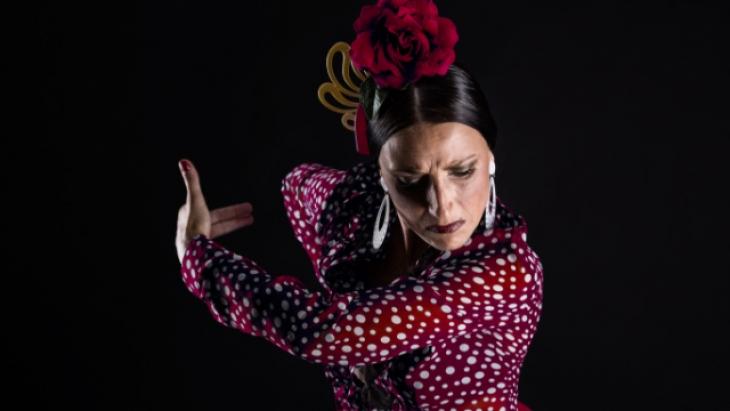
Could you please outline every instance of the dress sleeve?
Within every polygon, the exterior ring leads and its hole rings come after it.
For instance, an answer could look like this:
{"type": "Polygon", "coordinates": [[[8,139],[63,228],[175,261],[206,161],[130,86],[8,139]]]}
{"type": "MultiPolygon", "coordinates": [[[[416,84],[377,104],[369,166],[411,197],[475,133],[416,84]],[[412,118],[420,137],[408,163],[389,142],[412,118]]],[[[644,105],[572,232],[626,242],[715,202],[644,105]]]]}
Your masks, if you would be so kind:
{"type": "Polygon", "coordinates": [[[346,176],[346,171],[328,167],[318,163],[303,163],[298,165],[286,174],[281,183],[281,190],[287,215],[296,237],[305,249],[312,261],[318,261],[321,250],[321,227],[319,221],[322,212],[325,208],[329,197],[335,188],[346,176]]]}
{"type": "MultiPolygon", "coordinates": [[[[284,275],[273,276],[249,258],[232,252],[201,234],[194,237],[183,255],[182,276],[188,290],[205,303],[217,322],[251,335],[262,337],[289,353],[313,363],[354,366],[382,362],[436,342],[482,329],[498,330],[508,322],[518,320],[531,307],[527,299],[536,291],[533,270],[539,269],[538,262],[530,259],[526,244],[507,245],[486,258],[454,258],[436,272],[425,278],[401,277],[387,286],[330,295],[306,289],[296,277],[284,275]]],[[[505,332],[503,338],[521,338],[505,332]]]]}

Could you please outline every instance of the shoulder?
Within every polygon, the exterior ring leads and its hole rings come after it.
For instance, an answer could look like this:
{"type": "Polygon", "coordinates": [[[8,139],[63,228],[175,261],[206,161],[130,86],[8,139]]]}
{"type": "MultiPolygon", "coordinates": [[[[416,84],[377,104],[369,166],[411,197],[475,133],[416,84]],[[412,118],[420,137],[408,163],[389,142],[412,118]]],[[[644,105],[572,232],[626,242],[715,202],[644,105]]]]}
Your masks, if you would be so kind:
{"type": "Polygon", "coordinates": [[[428,280],[436,284],[443,284],[446,289],[471,291],[472,297],[487,296],[489,304],[499,309],[517,310],[523,303],[530,301],[536,304],[542,299],[542,265],[539,258],[526,241],[526,224],[519,214],[514,214],[513,224],[498,226],[491,230],[482,230],[476,233],[460,248],[444,252],[435,262],[426,274],[428,280]]]}
{"type": "Polygon", "coordinates": [[[310,183],[319,185],[328,184],[332,185],[337,183],[344,175],[346,171],[315,162],[305,162],[296,165],[288,171],[282,180],[282,190],[286,187],[298,187],[303,184],[310,183]]]}
{"type": "Polygon", "coordinates": [[[379,185],[377,164],[373,161],[364,161],[344,169],[329,166],[316,162],[308,162],[300,163],[291,168],[281,180],[281,190],[283,194],[294,194],[300,196],[310,196],[315,193],[320,201],[339,192],[348,199],[352,197],[367,193],[372,193],[379,185]]]}

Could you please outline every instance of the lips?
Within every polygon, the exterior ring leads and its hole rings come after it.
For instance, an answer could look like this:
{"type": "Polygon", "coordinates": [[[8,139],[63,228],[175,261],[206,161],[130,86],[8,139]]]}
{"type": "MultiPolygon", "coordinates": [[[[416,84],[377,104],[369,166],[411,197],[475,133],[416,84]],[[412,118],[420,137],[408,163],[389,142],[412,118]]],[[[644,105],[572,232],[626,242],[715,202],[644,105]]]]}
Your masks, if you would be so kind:
{"type": "Polygon", "coordinates": [[[444,226],[434,225],[427,227],[428,230],[433,232],[440,233],[449,233],[453,232],[457,230],[464,224],[464,219],[458,220],[454,222],[444,226]]]}

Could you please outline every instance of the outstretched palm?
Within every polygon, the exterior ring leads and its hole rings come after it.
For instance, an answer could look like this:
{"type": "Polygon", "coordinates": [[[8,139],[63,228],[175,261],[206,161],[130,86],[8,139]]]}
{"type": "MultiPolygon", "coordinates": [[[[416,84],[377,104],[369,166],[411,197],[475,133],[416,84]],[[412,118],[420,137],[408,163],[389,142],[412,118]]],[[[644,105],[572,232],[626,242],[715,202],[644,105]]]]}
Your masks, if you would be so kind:
{"type": "Polygon", "coordinates": [[[184,252],[192,238],[199,234],[203,234],[210,239],[213,239],[243,227],[253,224],[252,205],[249,201],[218,208],[209,212],[201,187],[199,176],[196,169],[189,160],[184,159],[178,162],[187,191],[186,202],[179,208],[176,238],[176,247],[179,260],[182,264],[184,252]],[[183,168],[186,163],[189,167],[187,171],[183,168]]]}

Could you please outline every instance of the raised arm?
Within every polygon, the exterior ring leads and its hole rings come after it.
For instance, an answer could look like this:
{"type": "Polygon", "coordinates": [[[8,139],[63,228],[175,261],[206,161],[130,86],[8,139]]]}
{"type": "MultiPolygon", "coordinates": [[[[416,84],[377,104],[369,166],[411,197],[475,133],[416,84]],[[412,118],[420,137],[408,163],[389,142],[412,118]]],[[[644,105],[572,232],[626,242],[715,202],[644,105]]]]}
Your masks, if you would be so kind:
{"type": "MultiPolygon", "coordinates": [[[[233,253],[203,235],[196,236],[185,251],[181,275],[188,289],[206,304],[217,322],[251,335],[262,337],[289,353],[314,363],[352,366],[381,362],[445,339],[482,329],[500,330],[508,322],[517,320],[533,307],[528,300],[539,290],[535,283],[536,272],[541,266],[527,245],[519,240],[521,236],[516,231],[511,239],[497,252],[485,258],[453,258],[455,265],[445,265],[425,279],[401,278],[388,286],[328,296],[323,293],[306,289],[296,277],[284,275],[273,276],[249,258],[233,253]]],[[[505,335],[509,340],[520,336],[505,335]]]]}

